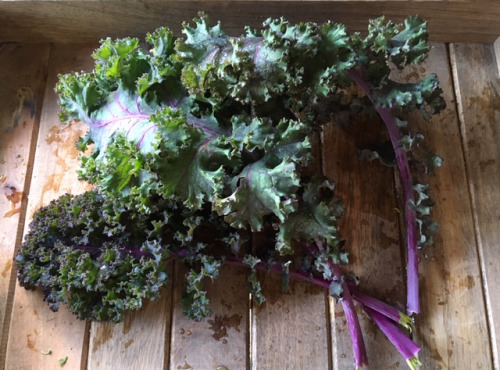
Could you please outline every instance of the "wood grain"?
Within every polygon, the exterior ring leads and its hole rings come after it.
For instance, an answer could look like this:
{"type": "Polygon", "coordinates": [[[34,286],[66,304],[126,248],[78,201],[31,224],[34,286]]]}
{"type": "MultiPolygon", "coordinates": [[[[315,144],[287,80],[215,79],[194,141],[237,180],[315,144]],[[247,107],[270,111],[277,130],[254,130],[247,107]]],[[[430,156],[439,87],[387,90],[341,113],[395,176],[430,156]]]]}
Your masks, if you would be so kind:
{"type": "Polygon", "coordinates": [[[205,288],[208,292],[207,296],[210,301],[211,316],[202,321],[197,322],[188,318],[183,314],[181,305],[184,277],[187,269],[181,265],[177,264],[175,274],[172,313],[172,324],[170,358],[170,369],[220,369],[243,369],[247,368],[248,350],[248,294],[245,289],[246,281],[244,269],[228,266],[222,267],[218,277],[213,282],[209,280],[205,281],[205,288]]]}
{"type": "MultiPolygon", "coordinates": [[[[328,368],[331,363],[330,320],[328,305],[328,293],[323,289],[306,282],[291,281],[289,292],[283,292],[280,275],[262,272],[258,274],[266,301],[261,306],[253,302],[251,337],[252,355],[251,359],[252,369],[264,369],[268,370],[280,368],[293,369],[319,369],[328,368]],[[292,352],[298,355],[291,356],[292,352]]],[[[303,173],[313,175],[322,173],[322,147],[319,133],[314,133],[311,137],[313,159],[303,173]]],[[[254,243],[257,248],[261,242],[266,242],[264,235],[254,235],[254,243]]]]}
{"type": "MultiPolygon", "coordinates": [[[[366,119],[361,117],[344,130],[333,125],[326,126],[323,137],[323,157],[324,173],[336,182],[336,194],[344,202],[344,214],[339,223],[339,228],[346,242],[350,263],[344,270],[352,270],[360,279],[360,289],[379,299],[396,306],[401,310],[405,311],[405,272],[402,261],[399,232],[399,226],[393,169],[382,165],[378,161],[368,162],[359,158],[358,148],[369,148],[380,140],[385,140],[385,128],[375,119],[366,119]]],[[[404,369],[407,365],[394,347],[362,312],[359,316],[371,369],[404,369]]],[[[332,307],[334,320],[332,327],[334,354],[333,358],[334,368],[342,369],[351,367],[354,361],[349,331],[341,304],[337,304],[332,307]]]]}
{"type": "Polygon", "coordinates": [[[294,22],[331,20],[344,23],[351,32],[367,30],[367,20],[384,15],[389,19],[400,22],[410,14],[418,14],[429,22],[430,36],[433,41],[448,42],[493,42],[500,34],[500,7],[496,0],[478,1],[377,1],[345,1],[341,0],[327,1],[296,1],[292,0],[278,1],[216,0],[200,1],[196,0],[140,1],[127,0],[123,1],[32,1],[0,1],[0,40],[16,42],[93,42],[108,36],[113,37],[136,36],[143,38],[145,34],[161,26],[167,26],[178,32],[182,21],[190,21],[200,11],[205,11],[214,22],[220,19],[227,33],[237,35],[242,34],[244,25],[259,27],[266,18],[283,16],[294,22]]]}
{"type": "Polygon", "coordinates": [[[106,323],[92,323],[91,327],[88,360],[88,369],[162,369],[168,360],[170,341],[171,297],[172,291],[170,283],[170,286],[162,289],[160,300],[152,302],[146,300],[140,311],[129,313],[125,316],[124,321],[118,324],[106,323]]]}
{"type": "Polygon", "coordinates": [[[399,77],[403,82],[409,82],[435,72],[438,76],[448,108],[428,122],[422,119],[420,114],[414,114],[410,119],[416,130],[424,135],[426,145],[444,159],[443,164],[432,176],[417,175],[421,182],[429,182],[431,189],[431,196],[435,202],[432,215],[440,223],[440,231],[433,246],[424,249],[420,260],[421,314],[416,317],[415,340],[423,347],[420,356],[425,368],[460,369],[491,369],[492,362],[488,336],[484,335],[487,331],[486,314],[482,289],[481,273],[474,234],[473,220],[464,161],[461,144],[460,128],[456,111],[452,77],[448,63],[442,63],[449,59],[445,44],[436,44],[424,66],[409,69],[399,77]]]}
{"type": "MultiPolygon", "coordinates": [[[[50,58],[47,83],[40,122],[40,126],[28,204],[28,220],[36,209],[65,192],[77,193],[86,190],[86,185],[77,181],[75,169],[77,165],[77,151],[75,145],[76,138],[85,131],[82,124],[61,125],[58,118],[59,110],[56,97],[53,90],[58,73],[88,68],[91,64],[90,54],[92,47],[62,45],[53,47],[50,58]]],[[[79,321],[63,307],[58,313],[53,313],[43,301],[39,292],[32,292],[16,286],[5,365],[5,369],[59,369],[59,359],[68,357],[65,368],[79,369],[85,361],[86,356],[81,356],[85,346],[86,328],[85,322],[79,321]],[[52,355],[45,355],[41,352],[50,350],[52,355]]]]}
{"type": "MultiPolygon", "coordinates": [[[[483,286],[487,301],[490,336],[494,358],[494,369],[500,369],[499,353],[500,347],[500,296],[498,287],[500,283],[500,260],[499,256],[500,246],[500,170],[500,83],[493,45],[472,45],[458,44],[452,46],[452,59],[455,77],[459,111],[462,126],[463,142],[474,215],[474,221],[483,275],[481,279],[476,280],[476,290],[483,286]]],[[[486,337],[486,329],[482,337],[486,337]]]]}
{"type": "Polygon", "coordinates": [[[3,86],[0,90],[0,185],[1,189],[0,204],[0,344],[0,369],[5,361],[5,349],[12,305],[12,299],[16,276],[13,266],[13,260],[16,247],[21,243],[31,171],[42,103],[50,46],[46,44],[34,45],[25,45],[5,44],[0,47],[0,80],[3,86]]]}
{"type": "Polygon", "coordinates": [[[259,275],[266,301],[260,306],[254,304],[252,320],[252,369],[262,369],[266,370],[281,369],[328,369],[330,360],[329,321],[327,306],[328,299],[325,290],[304,282],[291,281],[289,294],[282,291],[280,277],[263,273],[259,275]]]}

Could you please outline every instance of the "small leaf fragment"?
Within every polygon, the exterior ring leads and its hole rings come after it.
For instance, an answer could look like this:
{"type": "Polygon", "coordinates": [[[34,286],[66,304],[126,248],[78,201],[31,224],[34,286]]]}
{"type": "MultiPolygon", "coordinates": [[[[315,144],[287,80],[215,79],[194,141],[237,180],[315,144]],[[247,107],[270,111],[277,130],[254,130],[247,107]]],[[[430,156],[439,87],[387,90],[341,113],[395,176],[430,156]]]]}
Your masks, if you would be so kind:
{"type": "Polygon", "coordinates": [[[66,364],[68,360],[68,356],[65,357],[60,359],[59,361],[59,365],[60,367],[64,367],[66,364]]]}

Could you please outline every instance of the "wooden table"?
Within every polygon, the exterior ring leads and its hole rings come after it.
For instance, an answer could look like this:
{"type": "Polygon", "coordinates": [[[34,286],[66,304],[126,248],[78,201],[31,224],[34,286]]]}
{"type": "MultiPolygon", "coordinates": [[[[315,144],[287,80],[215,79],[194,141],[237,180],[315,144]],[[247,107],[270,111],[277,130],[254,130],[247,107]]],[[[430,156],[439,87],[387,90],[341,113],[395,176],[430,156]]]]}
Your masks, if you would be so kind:
{"type": "MultiPolygon", "coordinates": [[[[87,188],[76,180],[77,153],[73,143],[86,129],[80,122],[63,127],[59,122],[57,99],[53,89],[59,73],[92,68],[91,53],[102,34],[127,35],[131,27],[105,26],[91,28],[97,13],[105,13],[106,3],[81,2],[39,3],[28,1],[14,5],[0,2],[0,38],[16,42],[0,44],[0,253],[0,367],[7,369],[60,369],[59,360],[68,357],[63,369],[312,369],[352,369],[353,357],[344,312],[325,292],[303,283],[292,283],[290,295],[281,292],[273,276],[262,276],[267,303],[254,306],[245,290],[245,271],[227,266],[216,283],[207,285],[214,315],[199,324],[183,317],[180,307],[182,267],[175,264],[173,281],[164,290],[160,301],[147,303],[142,311],[128,315],[121,325],[80,322],[63,308],[57,314],[50,311],[38,292],[28,292],[18,286],[13,257],[34,211],[65,192],[78,193],[87,188]],[[63,19],[68,12],[80,13],[81,23],[50,22],[63,19]],[[23,10],[28,23],[21,23],[23,10]],[[75,36],[79,26],[82,39],[75,36]]],[[[441,29],[435,22],[436,36],[433,50],[424,67],[407,70],[402,78],[410,79],[433,72],[438,73],[448,108],[429,123],[414,117],[429,144],[444,158],[444,165],[430,180],[435,201],[435,215],[442,227],[434,246],[420,253],[421,310],[412,337],[422,348],[420,356],[424,369],[499,369],[500,321],[500,83],[493,43],[500,19],[500,5],[486,12],[466,1],[456,8],[462,12],[466,7],[476,22],[472,38],[463,39],[465,25],[458,22],[451,31],[451,16],[446,18],[441,29]]],[[[340,224],[351,251],[352,267],[361,278],[363,286],[382,299],[403,309],[405,304],[404,255],[398,212],[398,178],[392,169],[360,161],[349,137],[357,132],[329,126],[316,139],[316,168],[335,180],[346,211],[340,224]]],[[[370,361],[370,369],[407,369],[404,360],[371,321],[360,315],[370,361]]],[[[141,32],[147,25],[148,5],[166,10],[164,2],[124,2],[121,13],[136,17],[141,32]]],[[[376,12],[373,4],[361,15],[339,1],[340,16],[356,25],[376,12]]],[[[229,20],[232,28],[257,19],[237,12],[247,3],[235,1],[238,19],[229,20]]],[[[281,9],[300,18],[287,1],[278,6],[272,1],[274,14],[281,9]]],[[[421,8],[436,22],[438,18],[427,9],[443,10],[442,1],[421,8]]],[[[399,18],[403,12],[385,2],[366,2],[384,4],[387,13],[399,18]]],[[[170,24],[182,21],[165,13],[161,19],[170,24]]],[[[216,5],[224,2],[206,2],[217,18],[216,5]]],[[[220,10],[221,18],[229,19],[230,10],[220,10]]],[[[193,14],[179,11],[187,21],[193,14]]],[[[185,2],[193,7],[202,3],[185,2]]],[[[329,17],[337,20],[333,10],[329,17]]]]}

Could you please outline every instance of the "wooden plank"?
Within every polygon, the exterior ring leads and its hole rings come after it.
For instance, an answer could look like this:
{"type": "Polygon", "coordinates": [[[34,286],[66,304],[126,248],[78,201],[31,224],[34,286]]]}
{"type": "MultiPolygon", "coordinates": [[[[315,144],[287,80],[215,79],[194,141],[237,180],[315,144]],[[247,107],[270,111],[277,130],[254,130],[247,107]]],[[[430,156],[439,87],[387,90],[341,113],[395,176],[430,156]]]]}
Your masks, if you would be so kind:
{"type": "Polygon", "coordinates": [[[368,19],[384,15],[393,21],[401,21],[410,14],[418,14],[429,22],[431,40],[443,42],[493,42],[500,34],[500,7],[496,0],[476,1],[432,1],[378,1],[345,1],[341,0],[325,1],[314,0],[310,1],[278,0],[271,1],[225,0],[209,0],[201,2],[197,0],[178,0],[137,2],[132,0],[120,1],[6,1],[0,2],[0,40],[6,41],[73,42],[96,41],[104,37],[144,36],[146,32],[150,32],[160,26],[167,26],[178,32],[182,21],[190,21],[201,10],[206,12],[214,22],[220,19],[227,33],[238,35],[242,33],[245,24],[258,28],[265,18],[284,16],[293,22],[306,21],[322,22],[328,19],[346,24],[350,31],[366,31],[368,19]]]}
{"type": "Polygon", "coordinates": [[[173,298],[174,299],[172,323],[170,358],[170,369],[216,369],[220,370],[235,369],[243,369],[247,368],[248,348],[248,294],[246,290],[246,280],[243,268],[228,266],[223,266],[215,282],[206,281],[207,296],[210,302],[211,315],[203,321],[197,322],[186,317],[182,312],[181,303],[184,284],[184,275],[188,269],[176,262],[173,298]]]}
{"type": "MultiPolygon", "coordinates": [[[[481,274],[479,266],[464,160],[461,149],[460,127],[457,117],[452,77],[445,45],[437,43],[432,51],[424,67],[413,67],[401,77],[404,82],[433,73],[438,75],[447,107],[440,115],[433,118],[431,122],[425,122],[418,113],[410,118],[416,125],[418,131],[424,135],[426,144],[444,159],[442,167],[432,176],[425,177],[421,181],[429,182],[431,189],[431,195],[435,202],[432,215],[440,223],[440,231],[433,246],[424,249],[420,265],[421,313],[416,319],[415,341],[423,347],[420,357],[425,368],[462,369],[489,369],[492,365],[491,355],[487,330],[481,274]]],[[[474,69],[468,69],[467,73],[473,75],[474,69]]]]}
{"type": "MultiPolygon", "coordinates": [[[[48,75],[38,139],[28,206],[28,220],[36,209],[65,192],[78,193],[87,189],[86,185],[77,181],[76,169],[78,152],[75,146],[76,139],[85,132],[84,125],[75,123],[65,126],[60,125],[58,115],[59,109],[54,91],[54,87],[58,73],[89,68],[92,62],[90,55],[93,46],[59,45],[53,47],[49,63],[48,75]]],[[[86,323],[78,320],[63,307],[57,313],[53,313],[43,301],[40,293],[28,291],[16,285],[6,358],[5,368],[10,369],[18,368],[25,369],[59,369],[59,359],[69,357],[64,368],[77,369],[84,366],[85,354],[86,323]],[[42,351],[52,351],[52,355],[43,355],[42,351]]]]}
{"type": "MultiPolygon", "coordinates": [[[[397,307],[401,310],[405,311],[405,272],[402,262],[399,233],[399,223],[395,195],[394,170],[384,166],[377,161],[369,162],[359,159],[358,148],[370,148],[380,140],[385,140],[385,129],[379,121],[361,118],[345,129],[331,125],[326,127],[323,136],[323,157],[324,173],[336,182],[336,194],[344,203],[344,214],[339,223],[340,232],[345,240],[350,262],[345,271],[353,270],[360,279],[360,289],[373,296],[397,307]]],[[[359,316],[371,369],[404,369],[407,365],[396,349],[375,326],[363,312],[359,316]]],[[[349,331],[341,304],[332,305],[332,315],[335,319],[332,323],[333,369],[342,369],[351,368],[354,363],[353,353],[349,331]]]]}
{"type": "Polygon", "coordinates": [[[329,319],[327,307],[328,302],[325,290],[304,282],[290,281],[290,293],[284,293],[281,288],[281,282],[279,275],[259,274],[262,287],[266,300],[261,306],[254,304],[252,312],[252,369],[262,369],[266,370],[279,369],[328,369],[330,364],[329,319]]]}
{"type": "MultiPolygon", "coordinates": [[[[494,357],[494,369],[500,369],[499,353],[500,347],[500,295],[499,291],[500,281],[500,234],[498,225],[500,224],[500,164],[500,83],[493,45],[472,45],[458,44],[452,46],[452,61],[458,98],[465,156],[467,167],[469,184],[472,197],[472,204],[483,277],[475,281],[475,289],[479,289],[483,285],[487,300],[490,335],[494,357]]],[[[487,337],[485,329],[481,335],[487,337]]],[[[469,297],[468,302],[474,302],[469,297]]]]}
{"type": "Polygon", "coordinates": [[[160,300],[153,302],[145,301],[143,306],[139,311],[127,314],[122,322],[118,324],[108,323],[92,323],[91,327],[88,360],[87,365],[89,369],[162,369],[168,358],[170,339],[171,299],[172,290],[170,286],[162,289],[160,300]]]}
{"type": "MultiPolygon", "coordinates": [[[[330,320],[328,306],[328,293],[324,290],[306,282],[290,281],[290,292],[283,292],[280,275],[261,272],[259,277],[266,300],[262,305],[253,304],[251,336],[252,355],[251,359],[252,369],[325,369],[330,367],[331,360],[330,335],[330,320]]],[[[311,174],[321,173],[321,143],[319,134],[313,134],[311,138],[313,159],[306,171],[311,174]]],[[[262,236],[254,235],[255,244],[265,241],[262,236]]]]}
{"type": "Polygon", "coordinates": [[[15,249],[21,241],[27,200],[26,194],[29,188],[32,165],[45,84],[45,79],[50,46],[46,44],[30,45],[4,44],[0,48],[0,80],[2,84],[0,91],[0,185],[3,193],[0,199],[0,328],[0,367],[3,368],[14,286],[16,275],[13,266],[13,260],[15,249]]]}

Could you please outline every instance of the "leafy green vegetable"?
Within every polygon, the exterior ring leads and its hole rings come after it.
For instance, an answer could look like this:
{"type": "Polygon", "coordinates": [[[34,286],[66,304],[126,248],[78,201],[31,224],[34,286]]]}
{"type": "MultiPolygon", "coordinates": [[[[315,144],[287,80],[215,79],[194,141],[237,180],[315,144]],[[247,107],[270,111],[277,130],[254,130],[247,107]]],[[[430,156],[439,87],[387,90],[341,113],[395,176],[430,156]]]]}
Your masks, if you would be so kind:
{"type": "MultiPolygon", "coordinates": [[[[343,212],[340,201],[335,197],[333,180],[307,171],[313,152],[309,137],[330,122],[345,127],[356,115],[377,114],[386,126],[390,143],[359,152],[368,159],[378,158],[388,165],[396,165],[401,175],[407,232],[408,256],[408,313],[418,312],[417,248],[430,243],[438,225],[430,218],[432,203],[425,184],[413,180],[418,172],[430,172],[442,162],[423,145],[423,137],[412,130],[407,118],[410,112],[419,111],[427,120],[445,107],[435,74],[414,83],[401,84],[390,79],[391,70],[424,61],[429,51],[426,23],[416,17],[409,17],[402,26],[381,18],[370,21],[367,36],[349,34],[343,25],[331,22],[291,24],[283,18],[266,20],[261,30],[246,29],[244,36],[228,36],[218,24],[211,27],[203,14],[192,25],[183,24],[184,37],[178,39],[166,27],[146,36],[152,50],[143,51],[137,38],[105,39],[94,53],[95,70],[60,76],[56,89],[59,94],[62,120],[79,119],[89,126],[88,134],[76,143],[82,154],[79,177],[95,186],[94,190],[78,196],[64,195],[36,213],[27,236],[16,257],[20,284],[29,289],[41,287],[45,300],[54,311],[64,302],[81,319],[120,321],[125,311],[140,308],[144,299],[157,299],[168,279],[169,260],[178,259],[188,266],[183,306],[186,315],[199,321],[211,313],[203,280],[217,278],[220,267],[226,263],[248,268],[248,289],[258,304],[265,300],[256,272],[263,269],[280,273],[285,290],[292,276],[327,288],[346,310],[358,368],[368,362],[354,302],[358,302],[396,343],[403,341],[387,320],[409,325],[411,318],[355,288],[356,277],[341,268],[348,260],[348,244],[342,242],[336,222],[343,212]],[[267,243],[250,249],[250,234],[257,231],[266,236],[267,243]]],[[[405,339],[401,348],[413,367],[418,363],[416,346],[405,339]]]]}
{"type": "Polygon", "coordinates": [[[232,238],[244,245],[244,238],[207,209],[191,212],[172,202],[156,202],[153,213],[145,214],[122,208],[107,202],[106,198],[94,191],[90,191],[78,196],[64,195],[36,212],[24,244],[16,257],[19,283],[29,290],[40,286],[45,300],[54,311],[58,310],[60,303],[67,303],[70,310],[80,318],[104,321],[122,321],[123,312],[140,308],[144,299],[157,299],[169,276],[167,263],[173,256],[182,255],[188,263],[204,262],[204,276],[217,277],[218,263],[208,268],[211,257],[202,254],[223,245],[232,240],[226,236],[232,231],[232,238]]]}

